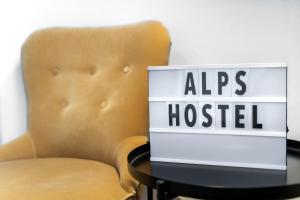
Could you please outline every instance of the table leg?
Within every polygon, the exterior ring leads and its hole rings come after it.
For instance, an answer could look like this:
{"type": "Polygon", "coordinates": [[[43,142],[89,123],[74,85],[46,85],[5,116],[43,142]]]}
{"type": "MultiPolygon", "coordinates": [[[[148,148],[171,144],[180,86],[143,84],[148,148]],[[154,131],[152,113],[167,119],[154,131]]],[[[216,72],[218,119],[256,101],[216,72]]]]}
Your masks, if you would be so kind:
{"type": "Polygon", "coordinates": [[[149,187],[147,187],[147,200],[153,200],[153,189],[149,187]]]}
{"type": "Polygon", "coordinates": [[[165,186],[165,181],[161,180],[157,180],[156,182],[157,196],[157,200],[165,200],[165,191],[164,184],[165,186]]]}

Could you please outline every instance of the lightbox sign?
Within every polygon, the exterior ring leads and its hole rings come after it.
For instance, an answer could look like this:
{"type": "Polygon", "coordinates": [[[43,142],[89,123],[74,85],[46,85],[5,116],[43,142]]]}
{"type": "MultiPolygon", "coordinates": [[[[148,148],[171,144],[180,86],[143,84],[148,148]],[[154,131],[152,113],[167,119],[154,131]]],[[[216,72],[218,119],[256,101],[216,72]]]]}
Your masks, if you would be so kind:
{"type": "Polygon", "coordinates": [[[175,66],[148,67],[149,77],[149,97],[150,131],[151,161],[157,161],[174,162],[242,167],[276,169],[286,170],[286,144],[287,114],[287,65],[280,63],[271,63],[269,64],[251,64],[175,66]]]}

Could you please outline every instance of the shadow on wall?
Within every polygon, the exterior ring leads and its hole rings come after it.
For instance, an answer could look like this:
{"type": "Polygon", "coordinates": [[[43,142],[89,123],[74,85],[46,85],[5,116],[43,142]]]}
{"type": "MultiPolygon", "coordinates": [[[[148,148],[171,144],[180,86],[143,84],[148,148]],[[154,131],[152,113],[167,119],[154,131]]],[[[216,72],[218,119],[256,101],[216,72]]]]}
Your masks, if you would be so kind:
{"type": "Polygon", "coordinates": [[[22,73],[22,69],[20,59],[16,65],[11,72],[5,79],[0,86],[0,138],[1,144],[5,143],[13,139],[22,134],[26,131],[27,127],[27,104],[22,73]]]}

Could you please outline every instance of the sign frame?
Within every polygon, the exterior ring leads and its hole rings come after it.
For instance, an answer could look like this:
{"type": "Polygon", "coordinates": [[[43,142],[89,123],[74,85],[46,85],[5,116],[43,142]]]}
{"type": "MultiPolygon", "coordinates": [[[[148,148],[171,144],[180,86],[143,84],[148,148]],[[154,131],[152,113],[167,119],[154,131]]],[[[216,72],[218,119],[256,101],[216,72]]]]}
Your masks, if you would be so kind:
{"type": "MultiPolygon", "coordinates": [[[[199,97],[155,97],[151,96],[150,86],[151,71],[174,70],[179,70],[220,69],[231,69],[274,68],[285,68],[285,97],[230,97],[230,102],[265,102],[269,103],[276,102],[280,102],[285,103],[285,120],[286,130],[282,132],[280,136],[272,131],[267,131],[243,130],[243,134],[238,130],[208,130],[206,129],[199,132],[199,129],[186,129],[182,128],[180,129],[151,127],[151,119],[150,122],[149,134],[151,150],[151,161],[174,162],[182,163],[199,164],[216,165],[227,166],[270,169],[285,170],[287,165],[286,152],[287,128],[287,106],[288,102],[287,97],[288,89],[287,85],[288,75],[288,68],[286,63],[247,63],[243,64],[212,64],[190,65],[155,66],[148,66],[149,86],[149,118],[151,118],[151,105],[152,102],[165,102],[188,101],[188,102],[199,101],[199,97]],[[283,165],[276,165],[260,163],[256,164],[227,162],[226,161],[216,162],[209,162],[197,160],[197,155],[195,155],[195,159],[190,159],[190,157],[186,159],[176,158],[177,155],[172,156],[172,145],[169,146],[171,149],[163,147],[168,145],[168,139],[160,139],[165,141],[165,143],[161,143],[158,139],[157,135],[162,136],[166,132],[169,138],[173,136],[181,138],[177,136],[187,132],[190,134],[204,134],[208,135],[212,134],[237,137],[250,136],[257,138],[261,137],[262,140],[269,137],[285,138],[285,160],[283,165]],[[161,153],[162,157],[159,156],[161,153]]],[[[218,101],[223,102],[229,97],[213,97],[214,99],[213,103],[218,101]]],[[[186,148],[189,144],[183,144],[187,150],[191,152],[192,150],[197,151],[197,149],[192,149],[186,148]]],[[[202,100],[206,98],[208,102],[211,97],[201,97],[202,100]]],[[[180,146],[180,141],[178,141],[178,145],[180,146]]]]}

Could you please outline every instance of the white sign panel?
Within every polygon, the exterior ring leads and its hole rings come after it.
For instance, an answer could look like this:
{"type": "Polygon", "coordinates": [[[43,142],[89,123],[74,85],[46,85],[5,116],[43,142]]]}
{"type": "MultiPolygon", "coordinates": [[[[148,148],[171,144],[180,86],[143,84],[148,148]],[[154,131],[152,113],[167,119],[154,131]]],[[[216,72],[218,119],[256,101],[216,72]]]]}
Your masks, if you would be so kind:
{"type": "Polygon", "coordinates": [[[286,162],[287,97],[287,65],[280,64],[257,64],[178,66],[149,67],[149,100],[151,161],[158,161],[216,165],[286,170],[286,162]]]}

